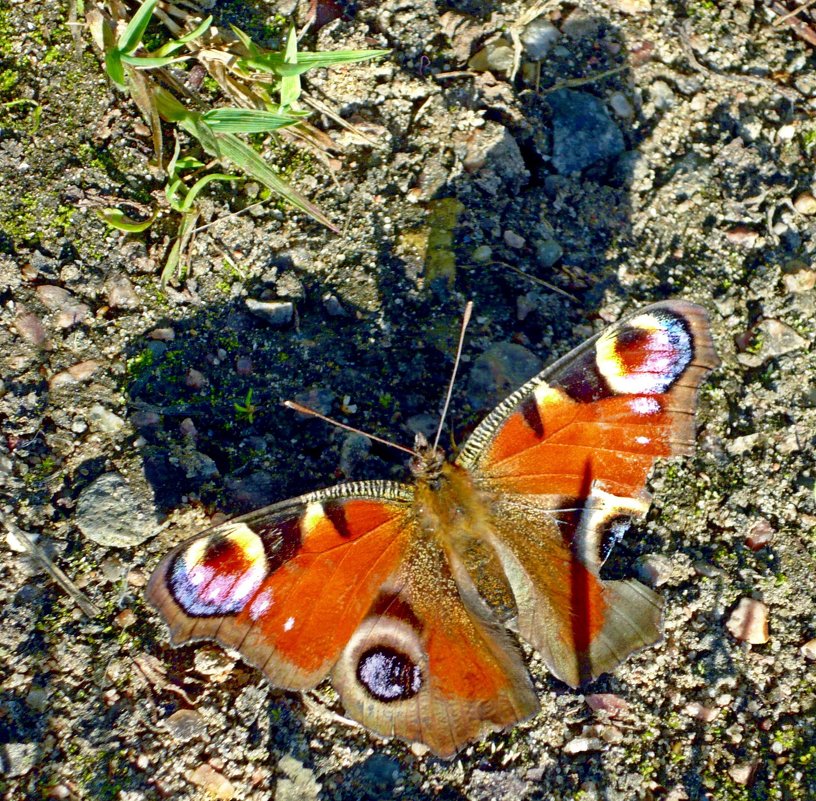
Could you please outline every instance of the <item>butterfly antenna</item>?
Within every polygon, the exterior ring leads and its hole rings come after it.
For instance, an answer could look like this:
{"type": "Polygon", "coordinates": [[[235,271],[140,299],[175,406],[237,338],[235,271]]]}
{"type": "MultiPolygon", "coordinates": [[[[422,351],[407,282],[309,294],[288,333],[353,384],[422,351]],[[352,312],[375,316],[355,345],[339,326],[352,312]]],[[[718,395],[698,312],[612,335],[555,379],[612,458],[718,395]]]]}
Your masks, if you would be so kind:
{"type": "Polygon", "coordinates": [[[466,329],[469,323],[471,317],[473,306],[473,301],[468,301],[464,310],[456,355],[443,410],[433,445],[433,452],[437,449],[452,396],[454,384],[460,363],[466,329]]]}
{"type": "Polygon", "coordinates": [[[326,416],[308,407],[292,401],[286,400],[283,405],[302,414],[313,416],[335,426],[366,437],[382,444],[399,450],[414,456],[419,456],[416,452],[408,448],[380,437],[343,423],[335,419],[326,416]]]}

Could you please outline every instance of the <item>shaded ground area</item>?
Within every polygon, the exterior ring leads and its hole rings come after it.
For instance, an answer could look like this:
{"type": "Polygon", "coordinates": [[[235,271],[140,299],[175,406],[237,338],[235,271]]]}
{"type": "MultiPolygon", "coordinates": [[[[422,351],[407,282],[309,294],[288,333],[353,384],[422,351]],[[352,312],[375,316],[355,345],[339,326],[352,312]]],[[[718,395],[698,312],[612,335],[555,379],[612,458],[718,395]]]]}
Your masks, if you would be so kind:
{"type": "MultiPolygon", "coordinates": [[[[421,0],[343,3],[344,14],[304,39],[306,49],[392,47],[391,59],[309,75],[308,89],[377,140],[378,147],[357,144],[328,118],[317,120],[338,142],[334,175],[312,157],[287,151],[278,166],[339,225],[339,236],[273,202],[229,218],[257,198],[259,187],[214,187],[204,201],[202,223],[222,220],[197,235],[191,276],[163,293],[156,277],[169,246],[169,225],[132,237],[106,228],[94,209],[128,201],[150,208],[164,188],[151,169],[152,143],[134,107],[107,84],[89,36],[73,36],[69,2],[0,4],[0,489],[3,513],[27,532],[100,609],[89,621],[14,540],[0,554],[4,624],[0,633],[0,786],[5,798],[157,799],[234,798],[651,799],[808,799],[816,796],[815,646],[816,628],[816,509],[813,458],[816,423],[816,202],[813,198],[816,91],[813,50],[758,2],[651,3],[647,0],[545,5],[532,23],[521,4],[421,0]],[[369,431],[404,442],[433,426],[444,394],[462,307],[473,298],[476,311],[452,408],[457,443],[501,395],[626,311],[675,295],[706,305],[723,365],[703,387],[697,456],[657,467],[649,486],[655,500],[647,523],[629,534],[607,567],[611,576],[639,575],[658,586],[667,608],[665,639],[578,694],[555,682],[528,653],[543,711],[531,721],[467,749],[450,763],[421,756],[399,742],[383,743],[331,716],[341,711],[328,688],[305,697],[271,690],[255,672],[209,645],[171,650],[164,627],[143,601],[143,586],[162,553],[213,520],[348,478],[406,478],[399,455],[281,408],[279,401],[293,397],[369,431]],[[770,640],[759,646],[740,642],[726,626],[743,597],[768,607],[770,640]],[[251,310],[246,299],[292,303],[292,317],[276,325],[251,310]],[[616,694],[628,707],[593,711],[584,700],[587,693],[616,694]],[[105,505],[103,476],[118,475],[113,508],[105,505]],[[514,37],[521,43],[521,63],[512,81],[514,37]]],[[[216,3],[216,19],[271,26],[277,10],[305,21],[308,5],[235,2],[216,3]]]]}

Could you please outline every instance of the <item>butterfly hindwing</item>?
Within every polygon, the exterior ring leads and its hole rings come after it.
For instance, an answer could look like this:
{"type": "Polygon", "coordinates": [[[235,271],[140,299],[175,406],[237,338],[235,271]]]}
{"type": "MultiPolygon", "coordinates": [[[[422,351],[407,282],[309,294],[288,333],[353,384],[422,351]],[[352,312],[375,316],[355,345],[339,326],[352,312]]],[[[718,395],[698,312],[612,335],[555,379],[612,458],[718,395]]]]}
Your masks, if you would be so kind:
{"type": "Polygon", "coordinates": [[[465,444],[456,462],[470,471],[475,484],[494,499],[495,543],[519,605],[518,632],[540,650],[552,672],[572,686],[612,668],[629,653],[660,638],[660,598],[637,582],[603,582],[598,575],[599,568],[630,520],[644,515],[650,502],[643,485],[656,458],[688,453],[693,445],[695,397],[702,379],[717,363],[704,310],[686,301],[672,301],[647,307],[596,336],[529,381],[485,418],[465,444]],[[540,561],[557,552],[555,540],[569,547],[556,574],[563,580],[554,583],[540,561]],[[512,527],[502,526],[509,518],[519,522],[512,527]]]}

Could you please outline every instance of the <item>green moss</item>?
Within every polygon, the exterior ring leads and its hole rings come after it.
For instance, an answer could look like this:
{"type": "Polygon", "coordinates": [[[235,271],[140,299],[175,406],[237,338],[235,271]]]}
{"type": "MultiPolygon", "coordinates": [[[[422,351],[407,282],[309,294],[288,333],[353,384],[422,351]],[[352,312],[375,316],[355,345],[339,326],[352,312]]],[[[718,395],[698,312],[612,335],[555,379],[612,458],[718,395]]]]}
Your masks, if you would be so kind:
{"type": "Polygon", "coordinates": [[[21,73],[14,69],[7,68],[0,71],[0,98],[5,98],[10,96],[11,90],[18,84],[22,77],[21,73]]]}
{"type": "Polygon", "coordinates": [[[154,352],[148,348],[146,348],[138,354],[127,361],[127,372],[130,378],[134,380],[139,378],[147,372],[153,364],[154,360],[154,352]]]}

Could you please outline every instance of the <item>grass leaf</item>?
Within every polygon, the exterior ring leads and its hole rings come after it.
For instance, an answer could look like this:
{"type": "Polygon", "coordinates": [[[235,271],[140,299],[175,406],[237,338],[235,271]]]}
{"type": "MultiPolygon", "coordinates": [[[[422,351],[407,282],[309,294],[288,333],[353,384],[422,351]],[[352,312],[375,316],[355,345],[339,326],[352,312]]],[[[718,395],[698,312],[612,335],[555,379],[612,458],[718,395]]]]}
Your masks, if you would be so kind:
{"type": "Polygon", "coordinates": [[[148,219],[144,221],[136,221],[126,215],[120,210],[116,208],[105,208],[97,211],[100,218],[111,227],[129,233],[136,233],[143,232],[152,225],[156,218],[157,211],[148,219]]]}
{"type": "MultiPolygon", "coordinates": [[[[280,103],[281,109],[287,108],[294,104],[300,96],[301,92],[301,83],[299,74],[285,76],[281,78],[279,90],[280,94],[280,103]]],[[[285,63],[289,65],[297,65],[298,59],[296,30],[294,24],[292,24],[289,31],[284,58],[285,63]]]]}
{"type": "Polygon", "coordinates": [[[161,123],[154,94],[154,84],[147,78],[145,73],[140,72],[129,66],[126,69],[127,82],[131,97],[141,112],[151,131],[154,147],[156,164],[161,166],[163,159],[163,147],[161,123]]]}
{"type": "Polygon", "coordinates": [[[183,215],[178,231],[178,235],[171,249],[161,275],[160,284],[163,288],[173,276],[181,278],[186,271],[187,266],[188,246],[193,235],[195,225],[199,217],[199,212],[194,209],[183,215]]]}
{"type": "Polygon", "coordinates": [[[158,0],[145,0],[133,16],[125,30],[119,38],[117,44],[117,48],[121,53],[130,54],[139,46],[145,31],[148,25],[158,0]]]}
{"type": "Polygon", "coordinates": [[[217,133],[255,133],[271,131],[297,123],[307,114],[295,112],[284,114],[255,109],[225,108],[219,108],[208,111],[203,116],[203,120],[217,133]]]}
{"type": "Polygon", "coordinates": [[[212,23],[213,17],[209,16],[199,25],[192,31],[168,42],[157,50],[153,55],[156,56],[165,56],[174,52],[184,45],[195,40],[204,34],[208,29],[212,23]]]}
{"type": "Polygon", "coordinates": [[[368,60],[389,54],[390,50],[366,50],[350,51],[310,52],[299,52],[296,64],[287,63],[283,55],[277,52],[273,52],[238,60],[238,66],[243,69],[274,73],[282,77],[301,74],[309,69],[334,66],[368,60]]]}
{"type": "Polygon", "coordinates": [[[260,54],[260,49],[245,32],[231,24],[230,27],[235,34],[249,53],[251,57],[260,54]]]}
{"type": "Polygon", "coordinates": [[[105,66],[107,75],[115,85],[122,89],[127,89],[124,68],[121,58],[121,53],[115,49],[105,51],[105,66]]]}
{"type": "Polygon", "coordinates": [[[189,190],[179,210],[185,213],[190,211],[197,195],[210,183],[214,181],[241,181],[245,179],[241,176],[219,173],[210,173],[199,179],[189,190]]]}
{"type": "Polygon", "coordinates": [[[250,147],[232,134],[216,134],[220,155],[227,158],[249,175],[262,183],[292,205],[302,210],[314,219],[327,227],[338,234],[340,229],[333,225],[323,212],[300,193],[280,178],[268,164],[250,147]]]}
{"type": "Polygon", "coordinates": [[[271,167],[248,145],[231,133],[217,133],[205,122],[201,113],[188,111],[168,90],[157,86],[154,93],[159,113],[167,122],[176,122],[186,131],[197,139],[209,154],[219,158],[227,158],[240,169],[291,204],[335,232],[340,231],[317,206],[279,177],[271,167]]]}

